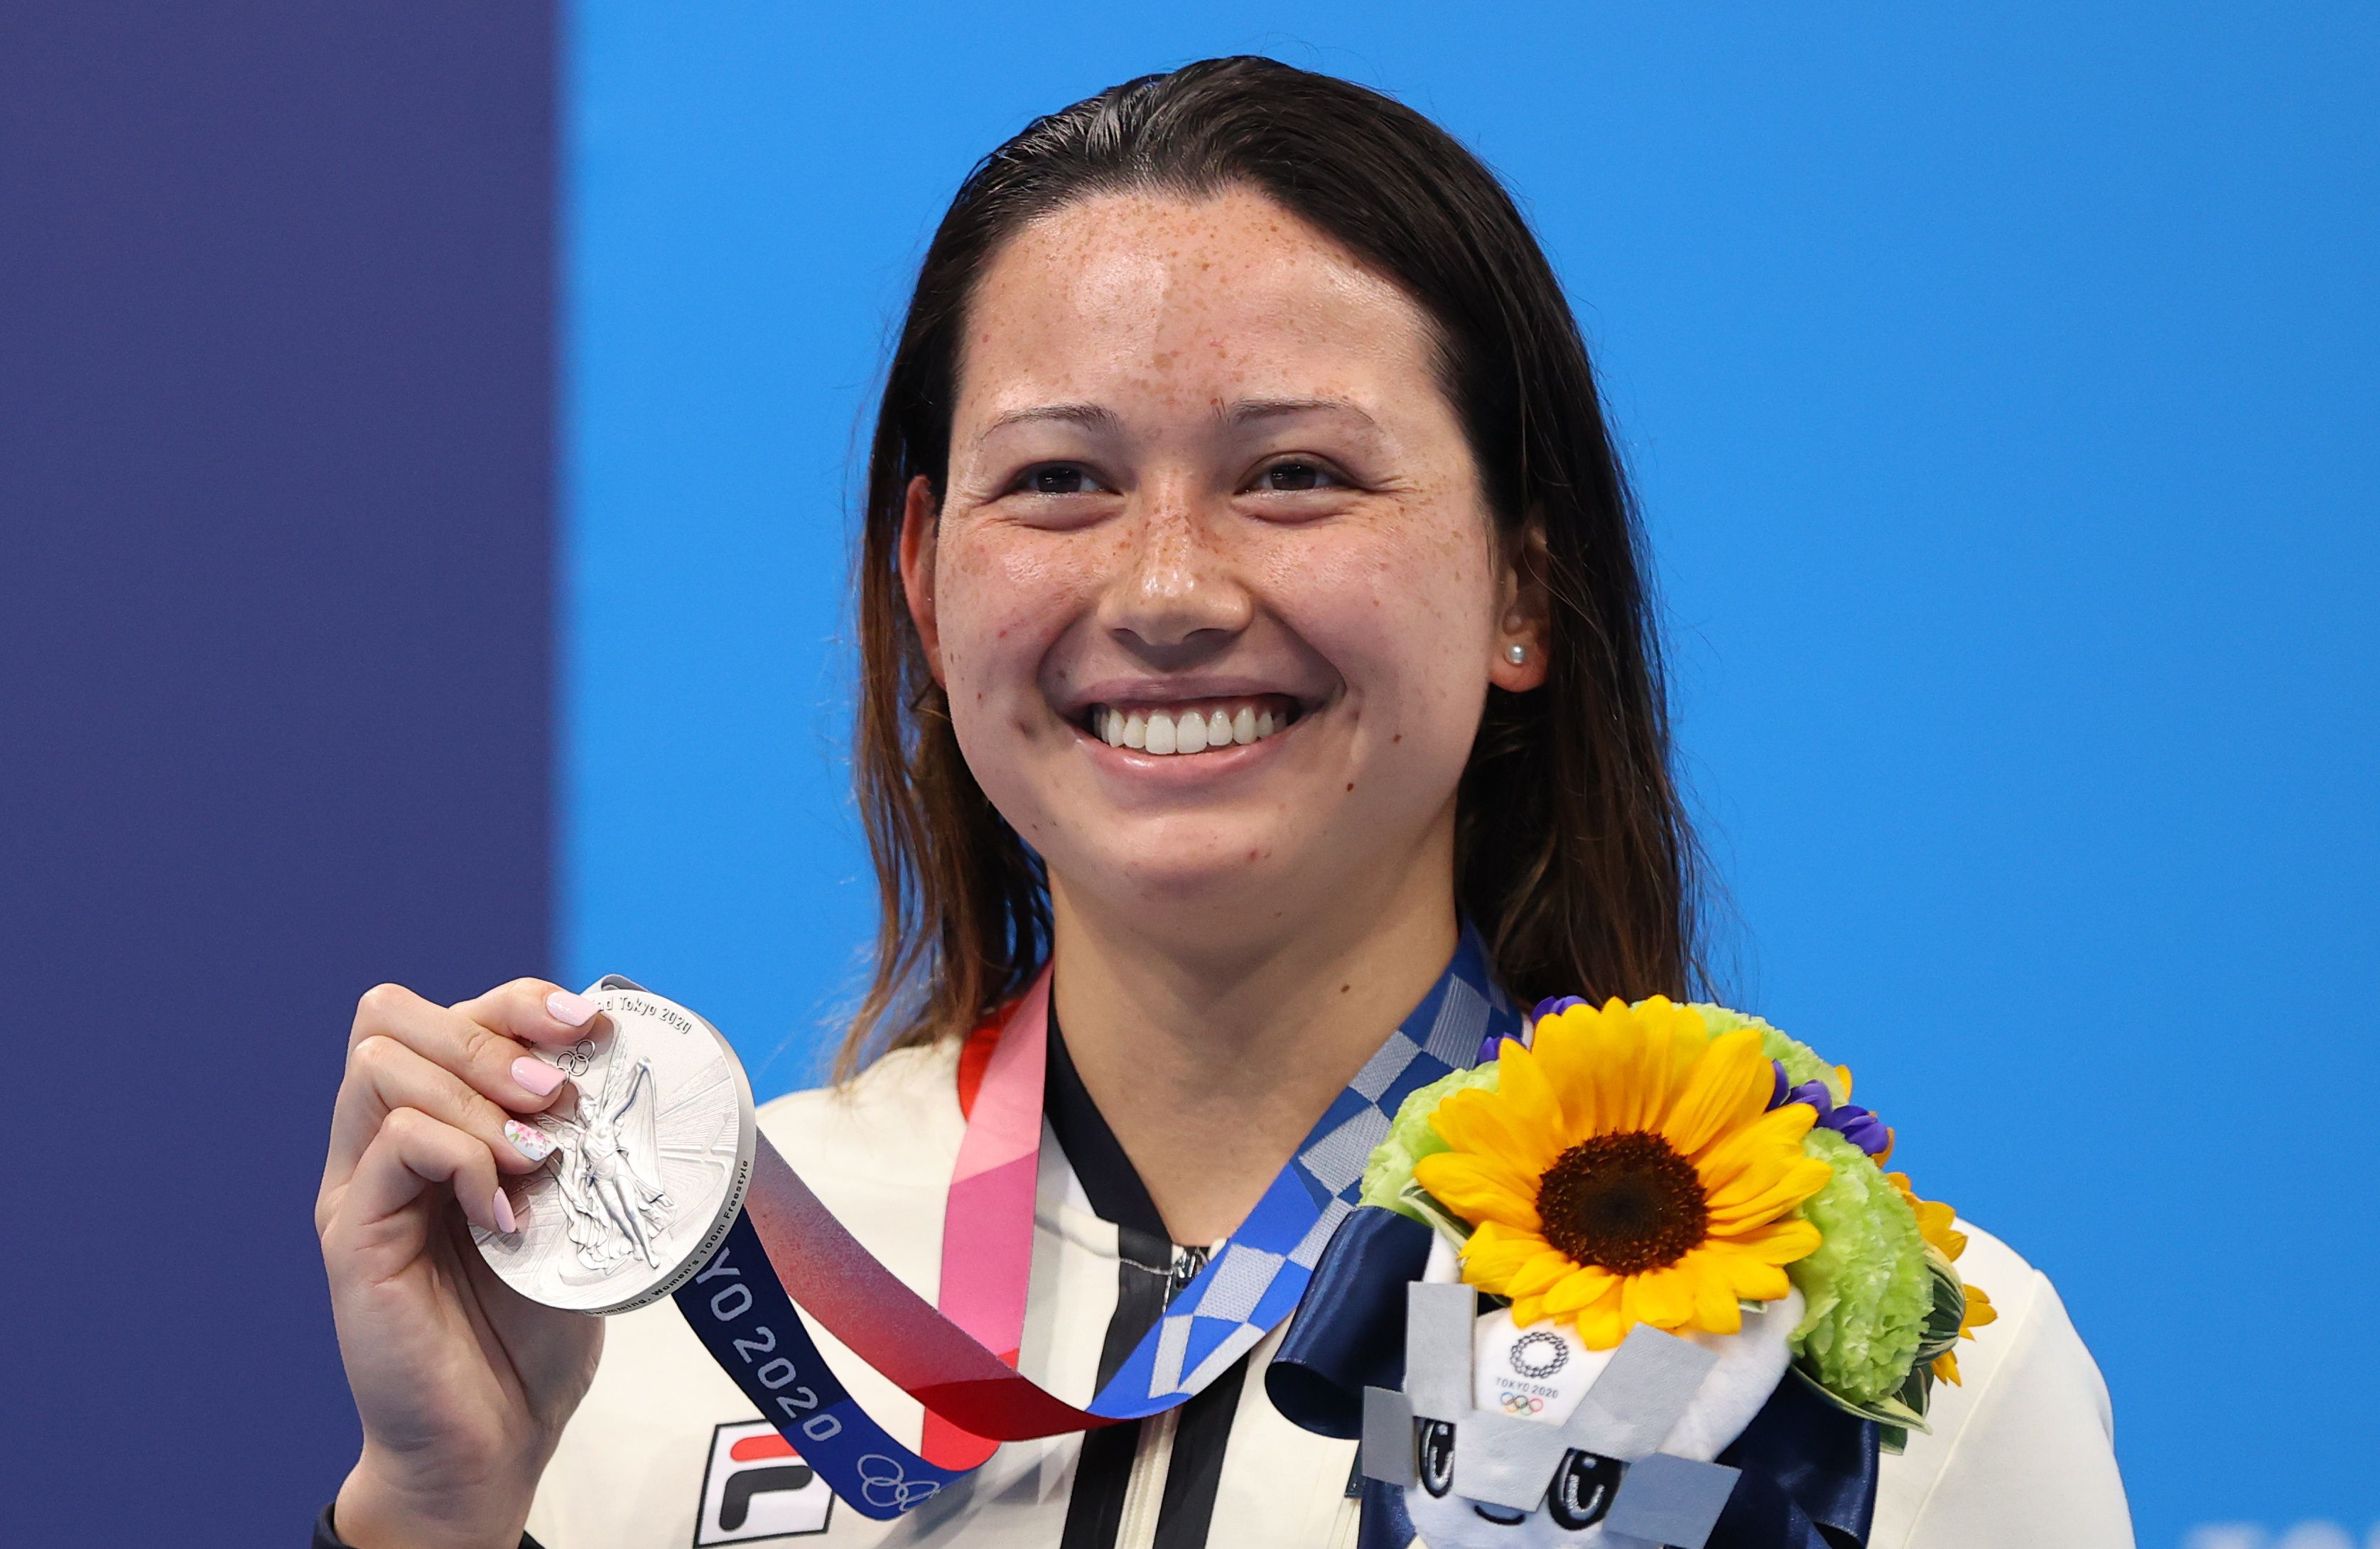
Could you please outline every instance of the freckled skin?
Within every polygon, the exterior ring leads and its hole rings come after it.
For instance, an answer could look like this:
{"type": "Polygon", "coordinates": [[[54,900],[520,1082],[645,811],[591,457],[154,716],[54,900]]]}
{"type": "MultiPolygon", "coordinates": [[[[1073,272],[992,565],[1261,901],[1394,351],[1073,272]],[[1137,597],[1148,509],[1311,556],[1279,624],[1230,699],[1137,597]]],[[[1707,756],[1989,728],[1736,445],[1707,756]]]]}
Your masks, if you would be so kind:
{"type": "Polygon", "coordinates": [[[970,768],[1011,824],[1033,835],[1059,890],[1106,910],[1162,911],[1175,929],[1240,931],[1281,905],[1318,910],[1358,889],[1399,888],[1419,858],[1451,853],[1454,792],[1491,681],[1531,688],[1539,669],[1502,662],[1515,597],[1457,418],[1439,389],[1427,320],[1402,292],[1265,197],[1238,190],[1196,203],[1140,194],[1104,197],[1063,209],[1020,234],[993,261],[976,296],[954,420],[947,493],[938,514],[922,486],[911,493],[920,616],[970,768]],[[1296,696],[1312,713],[1259,769],[1197,787],[1139,781],[1100,767],[1063,713],[1087,684],[1187,672],[1229,675],[1296,696]],[[1289,459],[1324,470],[1323,487],[1275,489],[1265,470],[1289,459]],[[1081,481],[1069,494],[1029,488],[1032,470],[1058,465],[1081,481]],[[1315,406],[1235,422],[1231,410],[1254,401],[1315,406]],[[1097,411],[1074,418],[1012,418],[1054,405],[1097,411]]]}

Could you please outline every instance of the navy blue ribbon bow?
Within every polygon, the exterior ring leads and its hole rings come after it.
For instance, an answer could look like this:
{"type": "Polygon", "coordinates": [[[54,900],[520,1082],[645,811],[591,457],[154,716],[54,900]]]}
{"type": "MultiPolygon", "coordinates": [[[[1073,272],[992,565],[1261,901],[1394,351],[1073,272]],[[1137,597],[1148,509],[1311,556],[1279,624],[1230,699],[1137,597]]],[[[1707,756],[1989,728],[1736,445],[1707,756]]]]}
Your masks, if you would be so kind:
{"type": "MultiPolygon", "coordinates": [[[[1422,1277],[1432,1234],[1417,1221],[1375,1206],[1353,1212],[1326,1249],[1266,1377],[1268,1394],[1279,1412],[1305,1429],[1345,1440],[1360,1435],[1363,1388],[1402,1386],[1406,1283],[1422,1277]]],[[[1834,1409],[1790,1374],[1745,1430],[1718,1458],[1742,1474],[1705,1549],[1863,1549],[1874,1517],[1880,1441],[1877,1426],[1834,1409]]],[[[1361,1549],[1403,1549],[1413,1536],[1399,1494],[1365,1480],[1361,1549]]]]}

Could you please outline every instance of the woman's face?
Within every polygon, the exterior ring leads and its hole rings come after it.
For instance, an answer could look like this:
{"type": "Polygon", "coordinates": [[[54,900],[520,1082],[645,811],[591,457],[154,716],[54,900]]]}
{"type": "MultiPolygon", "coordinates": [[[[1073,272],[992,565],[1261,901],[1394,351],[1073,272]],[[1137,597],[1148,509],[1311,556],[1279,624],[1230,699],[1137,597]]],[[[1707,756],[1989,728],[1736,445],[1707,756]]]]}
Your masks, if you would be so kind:
{"type": "Polygon", "coordinates": [[[965,759],[992,802],[1048,863],[1062,909],[1093,902],[1111,918],[1150,908],[1172,928],[1274,933],[1303,913],[1422,884],[1451,894],[1454,794],[1492,681],[1517,691],[1541,680],[1543,654],[1497,543],[1473,457],[1439,382],[1429,320],[1398,289],[1263,195],[1237,190],[1195,203],[1160,195],[1103,195],[1027,226],[990,264],[968,313],[944,500],[914,484],[903,542],[904,581],[965,759]]]}

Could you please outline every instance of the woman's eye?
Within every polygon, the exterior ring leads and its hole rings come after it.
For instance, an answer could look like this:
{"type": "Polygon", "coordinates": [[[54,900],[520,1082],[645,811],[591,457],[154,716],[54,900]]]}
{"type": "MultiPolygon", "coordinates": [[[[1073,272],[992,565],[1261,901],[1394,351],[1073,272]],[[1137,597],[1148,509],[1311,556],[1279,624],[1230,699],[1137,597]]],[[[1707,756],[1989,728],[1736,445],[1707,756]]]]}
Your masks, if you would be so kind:
{"type": "Polygon", "coordinates": [[[1315,462],[1292,459],[1272,464],[1257,476],[1257,488],[1270,492],[1305,492],[1335,484],[1340,482],[1325,468],[1315,462]]]}
{"type": "Polygon", "coordinates": [[[1078,465],[1047,465],[1029,470],[1020,482],[1020,488],[1028,493],[1040,494],[1060,495],[1082,494],[1099,488],[1097,481],[1078,465]]]}

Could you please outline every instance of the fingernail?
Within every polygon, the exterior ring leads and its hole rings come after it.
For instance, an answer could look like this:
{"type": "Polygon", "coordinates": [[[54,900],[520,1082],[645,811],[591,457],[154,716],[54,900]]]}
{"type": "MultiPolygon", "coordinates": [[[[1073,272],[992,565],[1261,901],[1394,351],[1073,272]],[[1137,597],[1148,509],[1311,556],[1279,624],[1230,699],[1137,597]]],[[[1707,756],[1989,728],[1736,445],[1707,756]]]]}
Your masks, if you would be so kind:
{"type": "Polygon", "coordinates": [[[506,1236],[516,1233],[518,1228],[513,1207],[505,1191],[500,1187],[494,1193],[492,1203],[492,1213],[500,1231],[506,1236]]]}
{"type": "Polygon", "coordinates": [[[565,1073],[557,1067],[532,1057],[524,1055],[516,1058],[511,1066],[511,1072],[517,1084],[540,1096],[551,1095],[565,1079],[565,1073]]]}
{"type": "Polygon", "coordinates": [[[541,1163],[554,1152],[557,1143],[543,1131],[516,1118],[508,1118],[502,1128],[504,1138],[523,1157],[532,1163],[541,1163]]]}
{"type": "Polygon", "coordinates": [[[555,1020],[568,1027],[580,1027],[593,1019],[600,1010],[596,1003],[583,995],[562,989],[550,994],[545,1002],[549,1013],[555,1020]]]}

